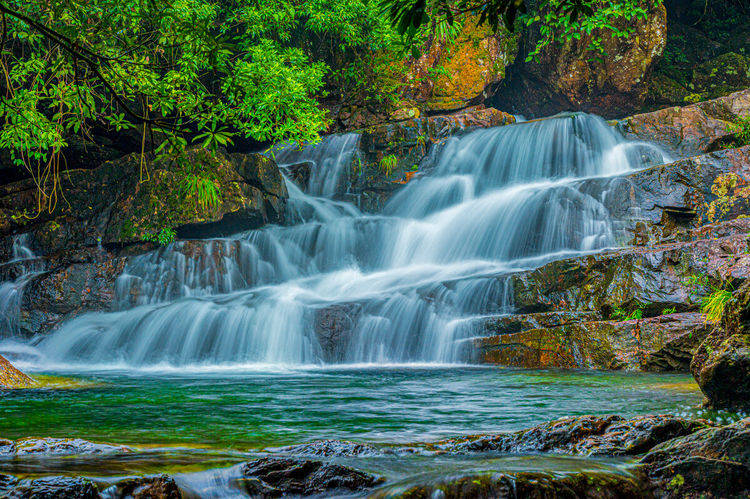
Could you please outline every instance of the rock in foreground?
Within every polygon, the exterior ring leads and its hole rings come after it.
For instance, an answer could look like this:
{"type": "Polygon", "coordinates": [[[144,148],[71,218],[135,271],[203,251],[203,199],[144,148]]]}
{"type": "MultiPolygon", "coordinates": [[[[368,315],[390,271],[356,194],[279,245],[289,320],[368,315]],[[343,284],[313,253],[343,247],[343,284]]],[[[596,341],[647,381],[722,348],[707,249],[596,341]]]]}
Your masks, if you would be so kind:
{"type": "Polygon", "coordinates": [[[236,485],[250,495],[254,497],[275,497],[285,495],[307,495],[324,494],[328,495],[337,491],[342,492],[363,491],[383,481],[377,477],[345,466],[314,461],[286,458],[264,458],[247,463],[242,466],[242,473],[245,478],[237,480],[236,485]]]}
{"type": "Polygon", "coordinates": [[[701,389],[708,399],[708,404],[713,407],[746,410],[750,409],[750,281],[734,293],[732,299],[726,304],[721,324],[716,327],[700,346],[691,363],[691,370],[701,389]]]}
{"type": "Polygon", "coordinates": [[[123,446],[96,443],[81,439],[51,438],[25,438],[14,441],[6,440],[0,440],[0,456],[41,455],[82,455],[116,453],[129,452],[133,451],[129,447],[123,446]]]}
{"type": "Polygon", "coordinates": [[[450,452],[476,452],[491,451],[507,453],[521,453],[538,452],[580,455],[637,455],[646,452],[658,444],[677,437],[687,435],[706,427],[704,422],[665,415],[641,416],[627,420],[619,416],[584,416],[563,418],[513,433],[472,436],[439,442],[433,446],[440,450],[450,452]]]}
{"type": "Polygon", "coordinates": [[[750,493],[750,419],[745,419],[730,425],[716,428],[705,428],[692,434],[668,441],[652,449],[641,461],[648,476],[658,489],[660,496],[673,497],[748,497],[750,493]]]}

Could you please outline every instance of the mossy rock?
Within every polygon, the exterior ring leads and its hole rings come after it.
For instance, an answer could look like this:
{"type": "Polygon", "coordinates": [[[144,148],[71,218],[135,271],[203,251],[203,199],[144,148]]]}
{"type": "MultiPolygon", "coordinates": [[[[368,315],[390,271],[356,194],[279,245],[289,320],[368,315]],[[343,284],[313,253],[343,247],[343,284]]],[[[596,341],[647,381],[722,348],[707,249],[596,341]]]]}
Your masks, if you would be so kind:
{"type": "Polygon", "coordinates": [[[695,68],[693,74],[691,85],[694,93],[699,95],[699,100],[704,100],[721,96],[750,86],[750,58],[740,54],[731,52],[721,55],[695,68]]]}

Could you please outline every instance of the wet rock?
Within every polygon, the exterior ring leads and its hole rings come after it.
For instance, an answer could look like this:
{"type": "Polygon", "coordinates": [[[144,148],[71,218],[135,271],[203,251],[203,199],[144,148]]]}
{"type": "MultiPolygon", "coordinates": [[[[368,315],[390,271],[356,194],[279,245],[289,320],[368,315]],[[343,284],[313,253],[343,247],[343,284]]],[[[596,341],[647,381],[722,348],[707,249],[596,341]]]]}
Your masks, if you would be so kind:
{"type": "Polygon", "coordinates": [[[750,115],[750,88],[716,99],[682,107],[674,107],[637,115],[622,120],[619,125],[629,138],[655,142],[683,157],[707,153],[717,146],[720,141],[734,134],[736,130],[733,124],[738,118],[750,115]]]}
{"type": "MultiPolygon", "coordinates": [[[[746,187],[750,179],[750,171],[746,168],[750,161],[750,145],[740,148],[723,150],[681,160],[665,165],[657,166],[612,179],[586,181],[582,187],[585,192],[591,189],[607,193],[603,203],[615,219],[625,221],[625,234],[621,238],[625,244],[646,245],[691,240],[705,225],[735,220],[750,210],[750,192],[746,187]]],[[[737,224],[737,231],[746,231],[746,222],[737,224]]]]}
{"type": "MultiPolygon", "coordinates": [[[[4,357],[0,355],[0,389],[5,388],[10,389],[29,388],[35,386],[35,381],[31,378],[16,368],[8,361],[4,357]]],[[[0,454],[2,454],[3,445],[1,440],[0,443],[0,454]]]]}
{"type": "Polygon", "coordinates": [[[15,499],[67,499],[71,498],[88,499],[100,498],[100,495],[95,485],[89,481],[83,478],[61,477],[46,477],[30,480],[23,480],[10,487],[3,493],[3,497],[15,499]]]}
{"type": "Polygon", "coordinates": [[[750,419],[744,419],[733,424],[717,428],[705,428],[691,434],[665,442],[652,449],[641,461],[645,474],[656,484],[657,494],[662,497],[747,497],[750,493],[750,419]]]}
{"type": "Polygon", "coordinates": [[[323,357],[327,362],[334,362],[343,360],[351,341],[351,337],[362,310],[362,305],[357,303],[331,305],[316,311],[314,328],[316,335],[321,346],[323,357]]]}
{"type": "Polygon", "coordinates": [[[130,447],[96,443],[81,439],[75,439],[53,438],[49,437],[47,438],[25,438],[14,441],[8,441],[4,446],[0,442],[0,455],[12,455],[16,456],[27,455],[85,455],[119,453],[125,453],[133,451],[130,447]]]}
{"type": "Polygon", "coordinates": [[[115,486],[115,496],[124,499],[182,499],[182,494],[174,479],[167,475],[160,475],[151,477],[141,477],[128,479],[118,482],[115,486]]]}
{"type": "MultiPolygon", "coordinates": [[[[554,43],[544,48],[536,61],[526,62],[525,55],[534,49],[541,36],[538,28],[528,31],[523,39],[519,56],[497,94],[490,102],[498,108],[536,117],[555,114],[562,111],[579,110],[595,113],[606,117],[621,116],[638,110],[646,98],[647,88],[646,82],[653,64],[661,54],[666,44],[667,28],[665,7],[660,3],[641,1],[641,5],[646,7],[649,11],[645,19],[628,21],[635,32],[628,37],[618,37],[605,33],[599,33],[607,56],[598,59],[585,51],[591,40],[590,36],[584,36],[579,40],[568,40],[561,45],[554,43]]],[[[622,20],[616,23],[621,29],[626,21],[622,20]]]]}
{"type": "Polygon", "coordinates": [[[432,37],[422,49],[422,55],[417,60],[409,59],[407,63],[408,71],[405,80],[405,97],[412,100],[420,108],[429,112],[458,110],[480,102],[487,97],[488,87],[503,81],[506,69],[515,59],[518,36],[503,30],[495,34],[488,26],[477,26],[475,19],[464,22],[461,32],[453,40],[445,41],[439,37],[432,37]],[[440,72],[435,75],[435,68],[440,68],[440,72]]]}
{"type": "Polygon", "coordinates": [[[564,475],[539,472],[527,472],[510,474],[502,473],[485,472],[469,474],[453,478],[440,480],[424,485],[417,485],[402,489],[391,488],[382,493],[377,493],[372,497],[436,498],[500,498],[504,499],[541,498],[570,498],[579,497],[623,499],[637,497],[652,497],[647,485],[635,477],[624,473],[590,472],[566,474],[564,475]]]}
{"type": "Polygon", "coordinates": [[[484,452],[489,451],[511,453],[541,452],[580,455],[638,455],[646,452],[658,444],[681,436],[688,435],[706,427],[705,422],[665,415],[643,416],[627,420],[614,414],[609,416],[591,416],[567,417],[513,433],[472,436],[434,443],[433,448],[448,452],[484,452]]]}
{"type": "Polygon", "coordinates": [[[692,355],[710,330],[704,315],[697,313],[681,313],[640,320],[618,321],[592,321],[574,322],[561,326],[531,329],[473,340],[479,352],[479,361],[513,367],[534,368],[585,368],[688,372],[692,355]]]}
{"type": "Polygon", "coordinates": [[[337,491],[342,492],[362,491],[380,483],[381,479],[369,474],[344,466],[313,461],[288,458],[265,458],[249,462],[242,466],[242,473],[245,478],[237,481],[237,485],[251,495],[265,497],[273,497],[290,494],[297,495],[330,494],[337,491]]]}
{"type": "Polygon", "coordinates": [[[123,272],[127,259],[120,257],[110,257],[95,250],[90,250],[88,255],[81,259],[32,276],[24,287],[19,314],[19,329],[21,334],[27,337],[45,333],[53,329],[64,320],[87,312],[112,310],[114,304],[115,284],[118,276],[123,272]]]}
{"type": "Polygon", "coordinates": [[[344,182],[341,183],[337,197],[352,201],[365,211],[378,212],[396,191],[419,173],[424,159],[438,150],[446,139],[465,130],[481,127],[501,126],[515,122],[515,117],[496,109],[478,106],[453,114],[409,119],[400,122],[369,128],[363,131],[360,143],[360,161],[352,165],[344,182]],[[391,164],[384,160],[390,159],[395,161],[391,164]]]}
{"type": "Polygon", "coordinates": [[[691,276],[704,274],[717,283],[728,279],[745,280],[750,273],[750,254],[746,254],[749,242],[745,233],[721,238],[668,244],[647,248],[636,247],[552,262],[535,270],[511,275],[515,304],[519,312],[530,312],[563,310],[572,311],[603,311],[609,313],[617,309],[631,311],[640,308],[645,317],[657,315],[665,309],[674,307],[679,312],[698,308],[699,301],[694,288],[686,280],[691,276]]]}
{"type": "Polygon", "coordinates": [[[383,453],[372,445],[348,441],[336,440],[324,440],[309,443],[273,449],[276,452],[305,456],[328,457],[344,457],[365,456],[378,455],[383,453]]]}
{"type": "Polygon", "coordinates": [[[96,247],[99,241],[107,248],[138,242],[148,235],[152,236],[164,229],[174,229],[179,237],[209,237],[226,235],[280,221],[287,194],[279,172],[271,160],[260,155],[214,154],[199,149],[189,151],[178,161],[156,161],[148,155],[142,163],[139,153],[106,162],[97,168],[89,170],[71,170],[60,178],[66,202],[59,202],[51,213],[43,212],[36,216],[37,192],[31,179],[0,186],[0,217],[7,224],[0,227],[0,234],[31,232],[39,253],[50,254],[76,247],[96,247]],[[211,181],[217,187],[218,199],[215,204],[202,204],[187,187],[190,175],[198,175],[211,181]]]}
{"type": "Polygon", "coordinates": [[[691,362],[691,371],[706,397],[710,406],[718,408],[730,408],[750,411],[750,283],[745,283],[733,295],[732,299],[726,304],[722,320],[700,346],[691,362]]]}

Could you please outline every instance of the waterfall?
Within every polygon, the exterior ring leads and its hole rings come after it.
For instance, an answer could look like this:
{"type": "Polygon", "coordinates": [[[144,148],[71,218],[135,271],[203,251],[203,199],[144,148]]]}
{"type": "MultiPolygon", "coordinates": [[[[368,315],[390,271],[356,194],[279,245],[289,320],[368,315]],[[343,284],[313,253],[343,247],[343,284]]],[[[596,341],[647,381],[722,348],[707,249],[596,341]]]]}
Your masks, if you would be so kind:
{"type": "Polygon", "coordinates": [[[12,259],[0,265],[3,271],[10,279],[0,283],[0,337],[15,336],[19,334],[19,320],[20,308],[23,290],[29,279],[43,269],[43,263],[33,252],[29,247],[29,239],[28,234],[13,235],[12,250],[12,259]]]}
{"type": "Polygon", "coordinates": [[[288,226],[270,226],[224,239],[180,242],[131,260],[117,284],[117,312],[85,315],[71,320],[38,345],[50,362],[134,366],[171,366],[267,364],[466,362],[466,341],[476,334],[471,318],[513,311],[508,272],[535,267],[554,259],[618,245],[613,221],[598,194],[580,189],[583,180],[618,175],[667,160],[657,147],[626,141],[600,118],[580,113],[514,125],[470,132],[450,139],[434,156],[434,163],[390,200],[381,214],[364,214],[351,204],[331,199],[340,187],[342,173],[357,154],[358,134],[332,136],[316,146],[282,148],[275,152],[276,160],[287,166],[307,161],[313,165],[304,190],[289,181],[288,226]]]}

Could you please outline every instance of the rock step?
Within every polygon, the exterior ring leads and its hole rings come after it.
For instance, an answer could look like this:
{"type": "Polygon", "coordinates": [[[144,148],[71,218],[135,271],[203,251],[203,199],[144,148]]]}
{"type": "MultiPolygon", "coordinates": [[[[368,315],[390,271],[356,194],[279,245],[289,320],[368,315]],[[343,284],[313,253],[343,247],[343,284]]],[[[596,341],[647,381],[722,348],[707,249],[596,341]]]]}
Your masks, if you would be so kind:
{"type": "Polygon", "coordinates": [[[688,372],[693,354],[712,328],[701,313],[677,313],[641,320],[617,321],[581,321],[558,326],[537,328],[473,339],[478,362],[523,368],[582,368],[688,372]]]}

